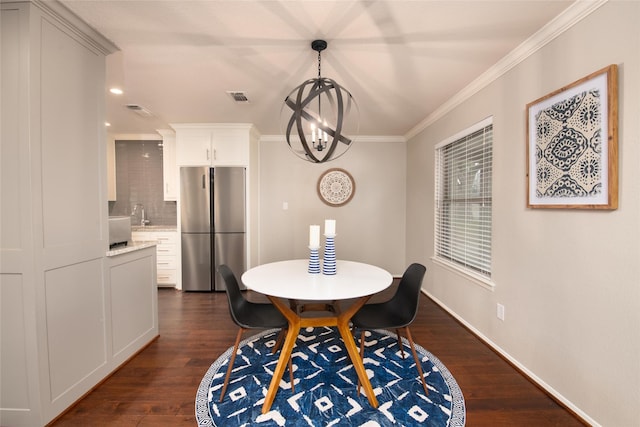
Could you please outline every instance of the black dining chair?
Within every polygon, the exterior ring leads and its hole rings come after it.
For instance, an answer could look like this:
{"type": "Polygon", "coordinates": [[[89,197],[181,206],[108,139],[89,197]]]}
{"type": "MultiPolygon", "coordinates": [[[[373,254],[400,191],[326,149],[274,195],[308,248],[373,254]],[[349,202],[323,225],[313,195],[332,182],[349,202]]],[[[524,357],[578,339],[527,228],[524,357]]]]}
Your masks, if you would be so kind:
{"type": "MultiPolygon", "coordinates": [[[[245,330],[254,329],[264,329],[281,328],[280,335],[277,343],[272,352],[276,352],[281,343],[281,338],[288,327],[288,323],[285,317],[280,313],[276,307],[269,303],[256,303],[248,301],[242,294],[235,276],[231,269],[225,264],[219,266],[218,271],[225,281],[230,315],[236,325],[240,328],[238,332],[229,364],[226,374],[224,383],[219,401],[222,402],[226,391],[240,341],[242,335],[245,330]]],[[[289,368],[292,391],[294,391],[293,371],[292,370],[291,359],[289,359],[289,368]]]]}
{"type": "Polygon", "coordinates": [[[353,326],[361,331],[360,338],[360,355],[364,357],[364,338],[365,330],[380,329],[395,329],[403,360],[405,356],[399,330],[404,330],[408,340],[425,393],[428,393],[420,361],[417,355],[412,337],[408,326],[413,322],[417,314],[420,290],[424,276],[426,272],[426,267],[417,263],[413,263],[405,271],[394,296],[387,302],[367,304],[362,307],[351,319],[353,326]]]}

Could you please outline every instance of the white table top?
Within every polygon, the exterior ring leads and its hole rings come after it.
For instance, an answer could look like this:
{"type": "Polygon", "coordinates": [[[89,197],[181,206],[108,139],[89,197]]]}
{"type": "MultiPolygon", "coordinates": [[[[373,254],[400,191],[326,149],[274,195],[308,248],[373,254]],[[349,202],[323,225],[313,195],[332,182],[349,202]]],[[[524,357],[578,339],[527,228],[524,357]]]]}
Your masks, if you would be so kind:
{"type": "Polygon", "coordinates": [[[263,294],[282,298],[304,300],[336,300],[356,298],[374,294],[383,290],[391,285],[393,279],[390,273],[383,269],[369,264],[337,260],[337,271],[336,275],[312,274],[308,273],[308,260],[300,259],[277,262],[260,265],[245,272],[242,276],[242,281],[249,289],[263,294]]]}

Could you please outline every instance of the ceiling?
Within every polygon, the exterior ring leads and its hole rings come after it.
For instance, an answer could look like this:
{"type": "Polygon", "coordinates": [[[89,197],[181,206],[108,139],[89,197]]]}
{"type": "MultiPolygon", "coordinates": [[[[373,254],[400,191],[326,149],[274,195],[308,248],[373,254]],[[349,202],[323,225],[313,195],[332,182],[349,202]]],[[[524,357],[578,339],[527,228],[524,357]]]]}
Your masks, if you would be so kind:
{"type": "Polygon", "coordinates": [[[168,128],[170,123],[253,123],[262,135],[281,135],[280,112],[285,97],[304,80],[317,76],[317,53],[309,46],[313,39],[325,39],[329,46],[322,54],[322,76],[334,79],[352,93],[360,110],[360,135],[405,135],[440,106],[568,7],[574,0],[446,0],[311,1],[211,0],[206,1],[142,0],[62,0],[61,2],[121,49],[107,58],[107,84],[121,86],[125,93],[121,95],[107,94],[107,121],[111,123],[110,133],[149,133],[168,128]],[[152,117],[143,117],[126,108],[126,104],[137,104],[152,113],[152,117]],[[236,103],[227,91],[244,91],[249,103],[236,103]]]}

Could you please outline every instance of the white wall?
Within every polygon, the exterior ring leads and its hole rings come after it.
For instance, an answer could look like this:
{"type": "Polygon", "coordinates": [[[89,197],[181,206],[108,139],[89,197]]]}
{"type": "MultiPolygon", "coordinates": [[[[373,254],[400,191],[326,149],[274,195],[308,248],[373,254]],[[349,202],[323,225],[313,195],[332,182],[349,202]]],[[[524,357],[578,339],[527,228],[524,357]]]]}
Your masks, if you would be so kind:
{"type": "Polygon", "coordinates": [[[374,138],[363,138],[355,141],[353,147],[337,160],[322,164],[314,164],[300,159],[293,154],[285,142],[276,138],[263,138],[260,144],[260,221],[259,264],[286,259],[308,257],[309,225],[319,224],[323,233],[325,219],[336,219],[336,252],[338,258],[371,263],[386,269],[395,275],[401,275],[405,268],[405,220],[406,146],[404,142],[374,138]],[[317,194],[317,183],[322,173],[331,168],[343,168],[353,176],[355,183],[355,195],[349,203],[339,207],[327,206],[317,194]],[[283,210],[283,202],[288,203],[288,210],[283,210]]]}
{"type": "Polygon", "coordinates": [[[555,392],[557,396],[592,423],[608,426],[640,426],[640,224],[640,119],[640,30],[640,2],[612,1],[605,4],[470,98],[430,125],[408,142],[407,237],[407,258],[424,261],[429,269],[424,288],[457,316],[500,349],[517,364],[555,392]],[[526,209],[525,165],[526,145],[525,104],[613,63],[619,65],[619,209],[612,211],[526,209]],[[493,279],[496,285],[494,291],[487,290],[433,263],[433,229],[434,145],[451,135],[490,115],[494,115],[493,232],[493,279]],[[504,323],[496,318],[496,303],[505,304],[506,316],[504,323]]]}

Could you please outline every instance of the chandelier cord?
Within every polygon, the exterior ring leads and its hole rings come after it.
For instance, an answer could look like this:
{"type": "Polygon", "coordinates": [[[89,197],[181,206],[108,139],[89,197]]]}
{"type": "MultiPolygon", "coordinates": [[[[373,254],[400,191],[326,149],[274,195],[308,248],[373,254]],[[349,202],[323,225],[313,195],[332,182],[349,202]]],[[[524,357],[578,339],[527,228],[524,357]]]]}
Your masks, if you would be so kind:
{"type": "MultiPolygon", "coordinates": [[[[321,80],[321,50],[318,50],[318,81],[320,84],[321,80]]],[[[321,112],[321,100],[319,95],[318,97],[318,121],[320,125],[320,123],[322,115],[321,112]]]]}

